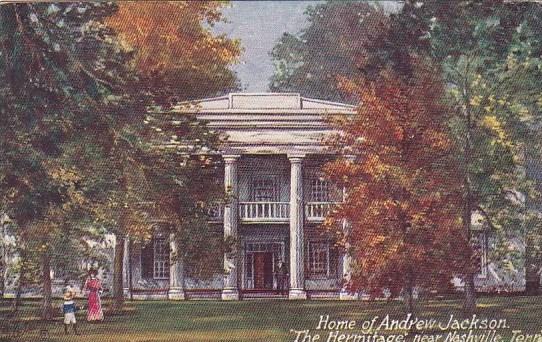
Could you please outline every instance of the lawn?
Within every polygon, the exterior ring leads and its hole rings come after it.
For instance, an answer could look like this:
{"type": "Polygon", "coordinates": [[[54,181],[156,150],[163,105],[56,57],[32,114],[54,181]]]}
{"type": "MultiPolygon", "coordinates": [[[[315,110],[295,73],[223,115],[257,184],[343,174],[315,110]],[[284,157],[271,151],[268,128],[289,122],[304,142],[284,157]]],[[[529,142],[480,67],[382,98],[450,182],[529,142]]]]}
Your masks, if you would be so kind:
{"type": "MultiPolygon", "coordinates": [[[[106,320],[100,324],[89,324],[84,320],[85,312],[78,312],[78,319],[81,336],[64,335],[61,317],[52,322],[40,322],[34,318],[39,312],[39,301],[25,301],[18,315],[7,320],[7,305],[2,306],[0,313],[4,327],[15,328],[19,331],[18,335],[4,331],[0,341],[72,341],[97,342],[202,341],[295,341],[295,336],[289,329],[301,330],[310,329],[314,333],[321,315],[330,315],[330,318],[355,320],[358,324],[375,316],[383,317],[389,314],[395,318],[404,318],[404,308],[400,302],[366,302],[312,301],[294,302],[282,300],[249,300],[238,302],[200,301],[172,302],[160,301],[128,302],[126,314],[115,316],[106,316],[106,320]],[[46,334],[46,338],[39,337],[46,334]]],[[[519,329],[527,333],[539,333],[542,328],[542,297],[494,297],[480,299],[477,315],[492,318],[506,319],[509,329],[500,331],[506,337],[505,341],[509,341],[513,330],[519,329]]],[[[460,301],[456,300],[424,301],[418,306],[419,317],[432,318],[447,322],[451,313],[461,318],[460,301]]],[[[327,334],[322,334],[320,341],[326,341],[327,334]]],[[[360,329],[352,331],[360,334],[360,329]]]]}

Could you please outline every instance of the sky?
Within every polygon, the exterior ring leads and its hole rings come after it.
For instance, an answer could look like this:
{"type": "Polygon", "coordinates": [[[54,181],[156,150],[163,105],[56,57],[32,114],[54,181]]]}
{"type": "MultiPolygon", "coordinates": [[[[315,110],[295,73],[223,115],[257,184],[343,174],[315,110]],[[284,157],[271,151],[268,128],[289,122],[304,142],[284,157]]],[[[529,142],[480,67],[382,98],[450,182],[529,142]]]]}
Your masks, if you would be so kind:
{"type": "MultiPolygon", "coordinates": [[[[244,50],[239,64],[233,67],[241,81],[243,92],[268,92],[268,85],[274,69],[270,55],[272,49],[284,32],[297,33],[307,26],[308,22],[304,13],[308,5],[316,5],[324,1],[232,1],[229,7],[223,10],[224,16],[228,22],[216,24],[212,31],[218,33],[225,34],[232,38],[240,38],[244,50]]],[[[379,3],[387,10],[393,10],[398,4],[394,1],[380,1],[379,3]]]]}
{"type": "Polygon", "coordinates": [[[319,3],[314,1],[232,1],[231,5],[222,12],[229,23],[218,23],[213,30],[218,33],[223,33],[232,38],[239,38],[244,49],[240,63],[234,67],[241,81],[243,91],[250,92],[264,92],[268,90],[269,80],[273,73],[273,65],[269,54],[275,44],[284,32],[297,33],[308,24],[304,12],[308,5],[313,5],[319,3]]]}

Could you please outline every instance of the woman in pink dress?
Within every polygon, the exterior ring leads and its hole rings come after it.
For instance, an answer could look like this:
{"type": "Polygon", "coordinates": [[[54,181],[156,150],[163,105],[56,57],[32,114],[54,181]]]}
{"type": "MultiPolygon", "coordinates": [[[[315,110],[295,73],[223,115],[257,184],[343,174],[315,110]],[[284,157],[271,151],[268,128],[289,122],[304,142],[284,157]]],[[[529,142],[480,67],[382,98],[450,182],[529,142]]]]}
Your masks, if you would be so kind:
{"type": "Polygon", "coordinates": [[[88,291],[88,306],[87,321],[92,322],[98,321],[102,321],[104,317],[101,305],[100,295],[102,292],[102,286],[100,281],[97,277],[97,270],[91,269],[89,272],[89,277],[86,281],[84,287],[85,290],[88,291]]]}

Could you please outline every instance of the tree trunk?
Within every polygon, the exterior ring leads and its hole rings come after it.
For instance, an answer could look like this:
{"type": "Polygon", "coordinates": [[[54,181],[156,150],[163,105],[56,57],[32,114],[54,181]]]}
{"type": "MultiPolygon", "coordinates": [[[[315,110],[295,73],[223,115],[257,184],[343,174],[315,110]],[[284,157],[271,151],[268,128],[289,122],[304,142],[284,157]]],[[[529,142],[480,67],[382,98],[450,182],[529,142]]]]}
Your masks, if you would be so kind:
{"type": "Polygon", "coordinates": [[[464,298],[463,309],[466,314],[473,314],[476,308],[476,293],[474,279],[474,273],[470,272],[464,276],[463,283],[464,281],[464,298]]]}
{"type": "MultiPolygon", "coordinates": [[[[539,216],[542,206],[542,199],[539,195],[535,197],[527,195],[525,205],[527,213],[525,223],[525,276],[526,282],[525,291],[525,295],[537,295],[540,293],[541,277],[540,272],[542,268],[542,253],[539,248],[542,244],[542,230],[539,216]]],[[[542,161],[541,154],[535,143],[527,143],[525,147],[526,173],[527,179],[534,183],[535,191],[542,192],[542,161]]]]}
{"type": "Polygon", "coordinates": [[[4,214],[2,212],[0,215],[0,225],[2,229],[0,232],[0,290],[0,301],[3,301],[4,297],[5,287],[5,281],[7,266],[7,249],[5,244],[6,234],[4,214]]]}
{"type": "Polygon", "coordinates": [[[22,278],[24,269],[19,272],[19,278],[15,292],[15,295],[13,301],[11,310],[14,315],[18,310],[20,304],[20,300],[22,289],[22,282],[23,284],[22,278]]]}
{"type": "Polygon", "coordinates": [[[123,283],[123,272],[124,246],[124,242],[125,238],[119,234],[116,237],[115,251],[114,258],[113,281],[113,311],[115,312],[122,311],[124,302],[123,283]]]}
{"type": "Polygon", "coordinates": [[[466,235],[466,239],[468,255],[468,259],[467,272],[463,275],[464,287],[464,298],[463,309],[465,313],[469,314],[473,313],[476,307],[476,297],[474,281],[474,274],[472,270],[472,230],[471,223],[474,205],[473,201],[472,184],[470,169],[472,162],[472,155],[473,155],[471,138],[472,130],[472,122],[471,113],[469,109],[469,103],[467,94],[465,92],[465,98],[466,108],[464,113],[466,122],[465,141],[465,145],[463,159],[463,205],[462,220],[464,231],[466,235]]]}
{"type": "MultiPolygon", "coordinates": [[[[130,301],[133,301],[133,294],[132,271],[132,264],[131,262],[127,265],[124,266],[128,267],[128,277],[129,285],[128,283],[129,291],[129,297],[130,301]]],[[[131,238],[128,242],[129,246],[129,251],[133,250],[132,249],[132,240],[131,238]]],[[[130,251],[130,255],[129,260],[131,257],[131,253],[130,251]]]]}
{"type": "Polygon", "coordinates": [[[526,239],[525,262],[525,277],[526,281],[525,290],[525,295],[534,296],[538,295],[540,291],[540,272],[539,274],[540,267],[537,253],[533,241],[534,239],[528,231],[526,239]]]}
{"type": "Polygon", "coordinates": [[[15,293],[15,295],[13,301],[11,310],[12,312],[12,314],[15,314],[17,312],[20,305],[21,294],[22,290],[22,284],[19,280],[15,293]]]}
{"type": "Polygon", "coordinates": [[[472,262],[472,253],[470,253],[472,247],[471,238],[471,219],[472,213],[470,197],[470,191],[468,191],[468,197],[465,206],[463,216],[463,223],[467,236],[467,241],[466,241],[469,245],[467,250],[469,251],[468,263],[466,267],[466,271],[463,275],[464,291],[463,311],[467,314],[473,314],[476,308],[476,292],[474,280],[475,274],[472,270],[473,267],[472,262]]]}
{"type": "Polygon", "coordinates": [[[5,286],[6,266],[7,267],[6,263],[4,260],[4,256],[3,253],[0,257],[0,301],[3,301],[4,298],[5,286]]]}
{"type": "Polygon", "coordinates": [[[8,266],[8,262],[7,257],[8,257],[7,248],[5,243],[6,233],[3,222],[0,222],[2,229],[0,239],[0,296],[0,301],[5,298],[5,287],[7,270],[8,266]]]}
{"type": "Polygon", "coordinates": [[[414,295],[415,281],[415,277],[411,269],[410,269],[407,276],[406,283],[406,294],[405,292],[407,303],[407,307],[408,313],[414,315],[415,305],[414,300],[415,302],[414,295]]]}
{"type": "Polygon", "coordinates": [[[50,320],[53,318],[52,297],[52,288],[50,260],[49,254],[45,253],[42,257],[42,278],[43,294],[42,311],[41,318],[44,320],[50,320]]]}
{"type": "Polygon", "coordinates": [[[26,255],[24,251],[25,250],[21,250],[20,255],[20,259],[21,267],[20,267],[18,280],[14,298],[12,305],[12,314],[15,314],[18,310],[20,304],[20,300],[22,289],[23,284],[25,276],[26,268],[25,269],[26,259],[26,255]]]}
{"type": "Polygon", "coordinates": [[[407,291],[407,307],[408,313],[410,313],[414,315],[414,292],[413,287],[409,285],[407,291]]]}

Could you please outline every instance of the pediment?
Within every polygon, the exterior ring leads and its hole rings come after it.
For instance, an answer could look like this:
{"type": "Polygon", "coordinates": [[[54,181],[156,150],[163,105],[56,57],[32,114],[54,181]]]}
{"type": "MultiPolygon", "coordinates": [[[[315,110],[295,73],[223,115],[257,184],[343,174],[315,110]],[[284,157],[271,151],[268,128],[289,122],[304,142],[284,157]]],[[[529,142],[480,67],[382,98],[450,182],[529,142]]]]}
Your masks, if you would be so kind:
{"type": "Polygon", "coordinates": [[[182,111],[213,112],[222,111],[220,112],[257,111],[278,112],[285,111],[289,112],[294,111],[302,111],[306,110],[331,112],[336,111],[341,112],[354,110],[355,106],[323,100],[302,97],[297,93],[231,93],[222,97],[209,98],[180,103],[175,109],[182,111]]]}

